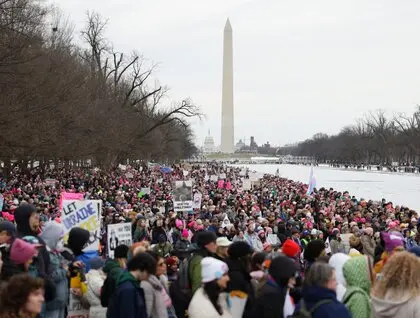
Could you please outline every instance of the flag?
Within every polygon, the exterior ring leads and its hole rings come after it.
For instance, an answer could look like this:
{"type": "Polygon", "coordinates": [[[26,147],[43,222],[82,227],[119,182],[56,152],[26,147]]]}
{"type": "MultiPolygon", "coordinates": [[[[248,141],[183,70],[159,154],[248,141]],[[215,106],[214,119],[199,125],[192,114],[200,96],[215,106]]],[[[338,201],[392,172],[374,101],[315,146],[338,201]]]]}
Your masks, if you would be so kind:
{"type": "Polygon", "coordinates": [[[310,175],[309,180],[307,192],[306,194],[309,195],[311,195],[313,191],[316,186],[316,180],[314,175],[313,174],[313,167],[311,167],[310,175]]]}

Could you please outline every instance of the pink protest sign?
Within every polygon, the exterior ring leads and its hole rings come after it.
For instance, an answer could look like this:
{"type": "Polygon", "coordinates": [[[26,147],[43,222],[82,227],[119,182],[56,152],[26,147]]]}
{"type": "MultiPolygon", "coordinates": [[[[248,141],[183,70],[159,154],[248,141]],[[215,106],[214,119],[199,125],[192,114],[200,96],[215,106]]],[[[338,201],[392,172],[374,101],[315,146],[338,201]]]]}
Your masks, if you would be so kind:
{"type": "Polygon", "coordinates": [[[224,186],[224,180],[218,180],[218,188],[223,188],[224,186]]]}
{"type": "Polygon", "coordinates": [[[227,183],[226,181],[225,187],[227,190],[231,190],[232,189],[232,185],[230,181],[228,181],[227,183]]]}
{"type": "Polygon", "coordinates": [[[77,193],[67,192],[63,192],[61,193],[60,202],[60,213],[62,210],[62,204],[63,200],[83,200],[84,198],[84,197],[83,193],[77,193]]]}

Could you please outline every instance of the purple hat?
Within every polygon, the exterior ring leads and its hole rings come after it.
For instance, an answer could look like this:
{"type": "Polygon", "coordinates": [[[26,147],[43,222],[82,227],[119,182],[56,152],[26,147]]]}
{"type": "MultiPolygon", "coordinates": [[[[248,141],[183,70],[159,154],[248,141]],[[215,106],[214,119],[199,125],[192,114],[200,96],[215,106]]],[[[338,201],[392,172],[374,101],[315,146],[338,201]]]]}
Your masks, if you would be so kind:
{"type": "Polygon", "coordinates": [[[393,251],[395,248],[400,247],[404,247],[404,239],[401,233],[399,232],[389,232],[391,233],[385,232],[381,232],[381,235],[385,243],[385,249],[388,253],[389,252],[393,251]]]}

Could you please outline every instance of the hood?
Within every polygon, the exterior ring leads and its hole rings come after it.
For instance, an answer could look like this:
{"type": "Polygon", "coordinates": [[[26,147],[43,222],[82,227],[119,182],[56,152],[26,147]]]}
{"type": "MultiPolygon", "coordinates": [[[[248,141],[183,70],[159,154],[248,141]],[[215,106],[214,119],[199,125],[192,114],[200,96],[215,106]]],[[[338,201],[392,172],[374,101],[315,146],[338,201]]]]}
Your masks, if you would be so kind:
{"type": "Polygon", "coordinates": [[[139,283],[132,274],[126,271],[123,271],[119,277],[117,281],[117,286],[119,286],[124,283],[130,281],[128,282],[132,282],[135,286],[139,286],[139,283]]]}
{"type": "Polygon", "coordinates": [[[358,287],[365,291],[369,296],[370,292],[371,284],[373,276],[372,272],[372,268],[369,257],[365,255],[363,255],[352,258],[345,263],[343,267],[343,274],[346,281],[348,287],[358,287]]]}
{"type": "Polygon", "coordinates": [[[108,259],[105,264],[103,268],[104,273],[108,274],[110,272],[114,269],[116,268],[120,268],[119,262],[113,259],[108,259]]]}
{"type": "Polygon", "coordinates": [[[162,286],[161,283],[158,278],[154,275],[150,275],[148,281],[154,289],[159,291],[162,290],[162,286]]]}
{"type": "Polygon", "coordinates": [[[371,297],[372,301],[372,306],[374,311],[378,316],[385,317],[396,317],[398,312],[403,306],[406,307],[407,302],[413,299],[411,295],[408,294],[403,296],[400,300],[389,299],[388,300],[386,296],[384,299],[380,299],[373,296],[371,297]]]}
{"type": "Polygon", "coordinates": [[[36,213],[37,212],[36,208],[32,205],[27,204],[23,204],[16,209],[14,214],[17,230],[20,236],[37,236],[38,234],[30,228],[29,221],[29,219],[32,213],[36,213]]]}
{"type": "Polygon", "coordinates": [[[84,245],[89,241],[90,233],[85,229],[80,228],[78,227],[74,227],[76,228],[72,228],[69,234],[67,246],[73,251],[76,256],[81,255],[84,245]]]}
{"type": "Polygon", "coordinates": [[[40,235],[40,236],[51,250],[55,250],[59,241],[64,237],[64,229],[63,225],[58,223],[54,221],[52,221],[47,223],[43,229],[43,231],[40,235]]]}
{"type": "Polygon", "coordinates": [[[346,282],[343,273],[343,267],[345,263],[349,260],[350,260],[350,256],[347,255],[343,253],[338,253],[333,255],[332,255],[329,261],[329,265],[333,267],[335,269],[336,273],[337,282],[343,286],[346,286],[346,282]]]}

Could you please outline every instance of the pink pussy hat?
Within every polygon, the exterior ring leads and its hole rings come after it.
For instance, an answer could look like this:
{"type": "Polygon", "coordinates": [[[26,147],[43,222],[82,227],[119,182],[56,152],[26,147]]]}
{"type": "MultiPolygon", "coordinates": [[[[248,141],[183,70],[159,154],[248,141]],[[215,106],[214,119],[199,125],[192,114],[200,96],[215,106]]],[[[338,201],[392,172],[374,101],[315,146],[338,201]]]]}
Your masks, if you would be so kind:
{"type": "Polygon", "coordinates": [[[14,243],[12,245],[10,253],[10,259],[17,265],[26,263],[28,261],[33,258],[36,254],[37,253],[36,246],[32,244],[28,243],[23,240],[19,239],[15,239],[14,243]]]}

